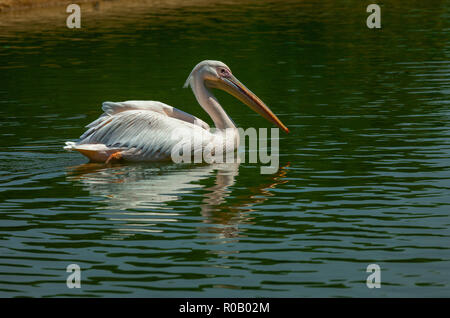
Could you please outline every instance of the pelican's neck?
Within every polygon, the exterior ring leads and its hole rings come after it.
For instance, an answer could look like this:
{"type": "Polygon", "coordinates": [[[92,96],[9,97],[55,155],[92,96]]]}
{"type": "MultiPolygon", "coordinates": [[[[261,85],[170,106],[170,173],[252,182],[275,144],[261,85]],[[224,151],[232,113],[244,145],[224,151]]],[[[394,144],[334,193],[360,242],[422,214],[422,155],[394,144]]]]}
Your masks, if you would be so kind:
{"type": "Polygon", "coordinates": [[[191,86],[194,94],[198,102],[202,107],[209,115],[218,129],[236,128],[236,127],[231,119],[226,113],[218,101],[209,89],[205,85],[203,78],[200,76],[192,78],[191,82],[191,86]]]}

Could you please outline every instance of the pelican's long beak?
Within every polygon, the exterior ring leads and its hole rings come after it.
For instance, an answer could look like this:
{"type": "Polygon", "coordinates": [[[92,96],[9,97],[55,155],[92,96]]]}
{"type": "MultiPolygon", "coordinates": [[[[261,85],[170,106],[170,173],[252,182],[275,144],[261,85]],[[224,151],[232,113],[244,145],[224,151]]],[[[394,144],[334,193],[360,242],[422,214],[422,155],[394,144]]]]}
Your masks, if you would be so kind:
{"type": "Polygon", "coordinates": [[[208,80],[208,86],[221,89],[227,92],[233,96],[238,99],[265,118],[283,130],[287,133],[289,133],[289,129],[285,126],[271,110],[266,106],[264,102],[260,99],[240,82],[237,78],[230,74],[230,76],[221,78],[221,79],[213,82],[208,80]]]}

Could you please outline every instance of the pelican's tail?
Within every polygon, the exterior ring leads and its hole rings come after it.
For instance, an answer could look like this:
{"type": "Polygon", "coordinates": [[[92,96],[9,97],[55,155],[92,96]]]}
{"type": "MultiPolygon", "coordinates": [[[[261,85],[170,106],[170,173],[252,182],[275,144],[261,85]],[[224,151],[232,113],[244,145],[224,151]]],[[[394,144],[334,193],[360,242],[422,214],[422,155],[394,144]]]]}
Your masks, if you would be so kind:
{"type": "Polygon", "coordinates": [[[74,150],[79,152],[90,159],[90,161],[95,162],[104,162],[108,159],[110,155],[125,149],[121,148],[110,148],[103,144],[78,144],[74,142],[66,142],[64,148],[67,151],[72,151],[74,150]]]}
{"type": "Polygon", "coordinates": [[[67,145],[65,147],[64,145],[64,150],[69,151],[71,151],[75,149],[76,145],[76,144],[77,143],[68,141],[64,143],[67,145]]]}

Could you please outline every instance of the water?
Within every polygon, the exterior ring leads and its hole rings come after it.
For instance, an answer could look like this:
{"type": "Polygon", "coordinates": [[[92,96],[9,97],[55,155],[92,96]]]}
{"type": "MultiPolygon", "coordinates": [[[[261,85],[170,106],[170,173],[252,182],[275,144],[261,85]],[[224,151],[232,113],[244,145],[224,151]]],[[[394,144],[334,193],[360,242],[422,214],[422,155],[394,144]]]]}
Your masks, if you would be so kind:
{"type": "MultiPolygon", "coordinates": [[[[0,296],[244,297],[437,297],[449,297],[450,156],[449,111],[450,77],[449,7],[446,1],[383,4],[381,30],[369,30],[365,25],[365,5],[358,1],[283,2],[257,1],[196,2],[182,5],[176,1],[147,7],[137,4],[105,3],[95,10],[86,4],[80,31],[65,28],[65,8],[44,19],[28,14],[1,15],[0,41],[0,296]],[[81,155],[62,151],[63,142],[80,137],[84,126],[99,116],[101,102],[137,99],[160,100],[211,122],[183,84],[193,66],[204,58],[224,61],[244,84],[261,97],[290,129],[290,135],[280,133],[280,170],[274,175],[260,175],[260,164],[211,165],[141,164],[106,166],[88,163],[81,155]],[[77,263],[82,269],[82,289],[66,288],[66,266],[77,263]],[[373,262],[381,267],[381,289],[366,288],[366,267],[373,262]]],[[[225,93],[216,94],[235,122],[242,127],[272,127],[269,123],[225,93]]]]}

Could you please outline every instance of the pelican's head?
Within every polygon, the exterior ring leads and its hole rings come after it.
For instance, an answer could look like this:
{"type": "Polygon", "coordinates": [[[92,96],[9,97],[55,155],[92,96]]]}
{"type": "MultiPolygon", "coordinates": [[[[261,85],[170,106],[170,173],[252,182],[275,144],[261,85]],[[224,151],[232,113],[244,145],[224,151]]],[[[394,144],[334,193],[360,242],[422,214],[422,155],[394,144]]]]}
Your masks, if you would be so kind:
{"type": "Polygon", "coordinates": [[[247,88],[235,77],[233,75],[229,67],[222,62],[219,61],[205,60],[195,66],[185,83],[184,87],[192,86],[194,79],[198,77],[202,78],[206,86],[212,88],[217,88],[225,91],[232,95],[271,122],[283,130],[288,133],[289,130],[278,118],[265,104],[265,103],[247,88]]]}

